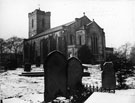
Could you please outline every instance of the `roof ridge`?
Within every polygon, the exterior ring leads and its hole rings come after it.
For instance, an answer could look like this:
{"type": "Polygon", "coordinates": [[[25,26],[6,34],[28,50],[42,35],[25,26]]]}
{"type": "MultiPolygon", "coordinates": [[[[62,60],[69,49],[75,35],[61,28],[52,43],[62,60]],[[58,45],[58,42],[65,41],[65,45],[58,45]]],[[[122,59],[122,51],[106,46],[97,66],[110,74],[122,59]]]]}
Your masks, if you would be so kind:
{"type": "MultiPolygon", "coordinates": [[[[57,31],[63,29],[63,26],[69,26],[76,22],[76,20],[73,20],[73,21],[65,23],[65,24],[54,27],[46,30],[38,34],[33,36],[30,38],[29,39],[37,38],[38,37],[42,36],[46,34],[50,34],[49,33],[57,31]]],[[[79,19],[79,20],[85,17],[86,17],[91,21],[87,16],[83,16],[77,19],[79,19]]]]}

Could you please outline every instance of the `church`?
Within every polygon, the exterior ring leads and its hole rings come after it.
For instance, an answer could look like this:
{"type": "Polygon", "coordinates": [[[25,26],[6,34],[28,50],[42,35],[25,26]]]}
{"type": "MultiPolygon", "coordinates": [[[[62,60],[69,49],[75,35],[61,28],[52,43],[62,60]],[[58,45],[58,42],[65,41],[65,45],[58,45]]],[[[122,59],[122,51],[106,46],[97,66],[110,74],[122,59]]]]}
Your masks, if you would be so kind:
{"type": "Polygon", "coordinates": [[[34,64],[38,59],[40,62],[40,64],[44,63],[44,61],[49,53],[54,50],[57,50],[61,52],[68,58],[73,56],[79,58],[82,62],[83,63],[100,63],[104,61],[106,56],[105,51],[106,46],[105,39],[105,34],[103,28],[100,27],[94,20],[90,20],[85,14],[81,17],[80,18],[76,18],[72,21],[56,27],[52,28],[51,27],[51,21],[50,16],[51,18],[51,12],[46,12],[39,9],[36,9],[36,10],[28,14],[29,20],[29,31],[28,35],[29,37],[28,39],[24,39],[24,61],[25,63],[28,62],[32,64],[34,64]]]}

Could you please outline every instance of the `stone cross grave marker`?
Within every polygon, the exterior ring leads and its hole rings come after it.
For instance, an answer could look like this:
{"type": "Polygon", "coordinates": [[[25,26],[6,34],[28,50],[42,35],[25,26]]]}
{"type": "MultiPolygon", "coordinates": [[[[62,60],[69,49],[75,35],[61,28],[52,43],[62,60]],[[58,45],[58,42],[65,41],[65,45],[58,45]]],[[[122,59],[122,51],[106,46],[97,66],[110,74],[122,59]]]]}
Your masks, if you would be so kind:
{"type": "Polygon", "coordinates": [[[116,84],[115,72],[113,67],[113,63],[111,62],[105,62],[103,66],[102,79],[102,88],[105,89],[115,90],[116,84]]]}
{"type": "Polygon", "coordinates": [[[67,97],[66,96],[67,84],[67,68],[66,70],[67,62],[66,57],[61,53],[57,51],[54,51],[48,55],[46,60],[44,64],[45,76],[45,97],[44,97],[45,99],[45,103],[51,101],[57,97],[58,95],[63,96],[67,97]]]}
{"type": "Polygon", "coordinates": [[[68,69],[68,78],[67,82],[68,84],[70,94],[71,93],[80,88],[78,87],[81,86],[82,82],[83,68],[81,63],[77,58],[73,57],[69,59],[68,60],[68,65],[67,63],[68,67],[67,65],[68,69]]]}

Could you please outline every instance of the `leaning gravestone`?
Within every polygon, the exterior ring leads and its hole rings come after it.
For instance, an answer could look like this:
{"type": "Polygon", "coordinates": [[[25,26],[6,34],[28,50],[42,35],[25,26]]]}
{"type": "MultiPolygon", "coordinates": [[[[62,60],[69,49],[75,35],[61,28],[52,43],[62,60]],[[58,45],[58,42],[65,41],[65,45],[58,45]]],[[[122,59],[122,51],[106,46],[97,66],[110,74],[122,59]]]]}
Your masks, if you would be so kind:
{"type": "Polygon", "coordinates": [[[116,84],[115,72],[113,67],[113,63],[111,62],[105,62],[103,66],[102,79],[102,88],[105,89],[115,90],[116,84]]]}
{"type": "Polygon", "coordinates": [[[80,87],[82,83],[83,68],[81,63],[77,58],[73,57],[69,59],[68,60],[68,67],[67,65],[68,69],[68,80],[67,81],[70,93],[71,93],[76,90],[80,89],[80,87]]]}
{"type": "Polygon", "coordinates": [[[67,80],[67,68],[66,70],[67,62],[66,57],[64,55],[57,51],[54,51],[48,55],[44,65],[45,73],[45,103],[51,101],[57,97],[58,95],[61,96],[66,96],[67,80]]]}

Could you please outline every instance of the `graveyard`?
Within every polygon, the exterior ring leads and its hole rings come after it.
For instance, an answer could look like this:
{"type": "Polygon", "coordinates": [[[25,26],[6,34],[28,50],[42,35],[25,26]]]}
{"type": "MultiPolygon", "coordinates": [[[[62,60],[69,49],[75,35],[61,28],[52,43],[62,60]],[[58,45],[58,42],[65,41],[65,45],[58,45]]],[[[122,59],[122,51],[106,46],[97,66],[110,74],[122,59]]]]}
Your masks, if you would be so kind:
{"type": "Polygon", "coordinates": [[[135,42],[134,37],[135,29],[135,11],[134,13],[135,5],[135,0],[120,0],[116,1],[110,0],[109,2],[106,0],[101,1],[99,0],[85,0],[87,1],[63,0],[56,1],[48,0],[20,0],[22,1],[14,0],[1,0],[0,5],[1,9],[0,38],[0,103],[135,103],[135,42]]]}
{"type": "MultiPolygon", "coordinates": [[[[45,65],[41,65],[40,67],[36,67],[36,65],[32,65],[31,67],[31,71],[29,72],[37,72],[42,73],[44,72],[44,68],[52,68],[50,69],[46,69],[44,75],[36,76],[35,77],[29,76],[24,76],[20,74],[26,73],[23,68],[18,68],[15,70],[9,70],[4,72],[0,74],[0,99],[1,99],[3,103],[43,103],[43,102],[45,98],[46,103],[50,101],[53,103],[86,103],[92,103],[98,103],[100,102],[95,102],[93,98],[99,98],[99,100],[103,100],[100,98],[104,98],[104,96],[110,98],[112,97],[121,101],[121,98],[127,97],[128,100],[130,98],[131,102],[127,102],[129,103],[134,103],[134,101],[132,100],[135,96],[135,75],[130,76],[126,80],[126,85],[128,85],[128,89],[121,89],[114,88],[115,84],[117,88],[117,84],[118,85],[117,81],[112,85],[113,84],[109,85],[113,82],[108,82],[109,84],[105,83],[106,82],[111,79],[109,78],[111,77],[105,77],[108,75],[104,75],[103,71],[101,71],[100,65],[83,64],[84,67],[87,67],[87,69],[82,69],[81,63],[75,58],[71,58],[67,60],[66,59],[63,55],[58,53],[52,53],[52,55],[48,56],[48,60],[47,60],[45,65]],[[113,90],[115,89],[115,93],[114,91],[103,91],[101,87],[107,88],[105,84],[112,87],[109,87],[109,89],[113,90]],[[87,76],[83,76],[82,72],[87,72],[91,75],[87,76]],[[69,68],[66,70],[60,70],[60,68],[69,68]],[[55,69],[53,72],[53,68],[59,69],[56,71],[55,69]],[[81,88],[81,83],[83,87],[83,89],[79,89],[81,88]],[[60,61],[56,60],[57,57],[60,61]],[[82,100],[81,102],[76,100],[82,100]],[[80,68],[79,70],[77,69],[80,68]],[[51,73],[50,75],[48,74],[51,73]],[[45,74],[45,79],[44,77],[45,74]],[[55,98],[58,97],[60,98],[55,98]]],[[[111,75],[110,73],[108,76],[113,75],[113,71],[111,75]]],[[[107,102],[103,101],[101,102],[105,103],[107,102]]],[[[115,77],[114,80],[115,82],[115,77]]]]}

